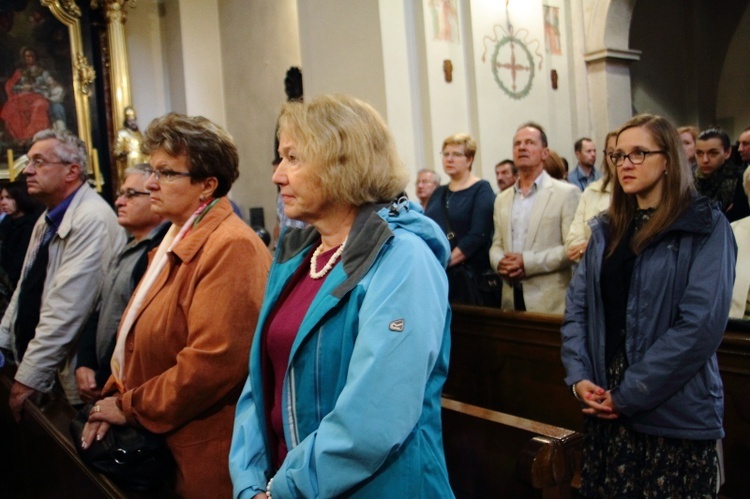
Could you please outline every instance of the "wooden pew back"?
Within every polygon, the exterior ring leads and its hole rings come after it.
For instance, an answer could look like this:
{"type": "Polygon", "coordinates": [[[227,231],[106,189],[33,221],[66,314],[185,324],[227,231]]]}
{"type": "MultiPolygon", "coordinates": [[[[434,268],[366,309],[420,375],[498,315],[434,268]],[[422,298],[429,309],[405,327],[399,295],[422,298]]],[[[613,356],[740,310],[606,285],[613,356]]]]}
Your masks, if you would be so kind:
{"type": "Polygon", "coordinates": [[[444,444],[447,464],[453,490],[457,498],[522,497],[567,498],[573,495],[571,483],[577,484],[578,478],[574,476],[580,460],[581,435],[575,432],[444,398],[442,404],[444,444]]]}
{"type": "MultiPolygon", "coordinates": [[[[583,420],[579,404],[573,399],[563,381],[564,371],[560,358],[560,335],[561,317],[540,314],[505,312],[495,309],[453,305],[451,368],[443,395],[466,403],[581,432],[583,420]]],[[[750,483],[745,478],[746,469],[750,469],[750,322],[731,320],[717,353],[725,394],[725,408],[724,427],[727,437],[723,440],[726,482],[720,491],[727,497],[750,497],[750,483]]]]}

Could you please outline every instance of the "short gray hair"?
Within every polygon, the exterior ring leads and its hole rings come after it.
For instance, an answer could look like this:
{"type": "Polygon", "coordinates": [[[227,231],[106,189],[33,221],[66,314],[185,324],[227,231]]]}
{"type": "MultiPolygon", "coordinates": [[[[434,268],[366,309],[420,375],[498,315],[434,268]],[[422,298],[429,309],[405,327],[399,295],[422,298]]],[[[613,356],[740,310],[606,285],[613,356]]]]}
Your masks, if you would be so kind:
{"type": "Polygon", "coordinates": [[[88,180],[88,156],[85,142],[75,135],[67,131],[58,131],[51,129],[47,129],[36,133],[31,142],[36,143],[44,140],[55,139],[57,143],[54,150],[56,154],[62,162],[70,164],[76,164],[80,166],[80,172],[79,177],[82,182],[86,183],[88,180]]]}
{"type": "Polygon", "coordinates": [[[439,175],[436,171],[429,168],[423,168],[417,172],[417,178],[420,174],[425,173],[430,173],[433,175],[434,181],[437,185],[440,185],[441,181],[441,179],[439,175]]]}
{"type": "Polygon", "coordinates": [[[123,174],[122,178],[123,180],[129,176],[135,174],[139,174],[145,177],[150,176],[149,167],[151,166],[147,163],[140,163],[126,168],[123,174]]]}

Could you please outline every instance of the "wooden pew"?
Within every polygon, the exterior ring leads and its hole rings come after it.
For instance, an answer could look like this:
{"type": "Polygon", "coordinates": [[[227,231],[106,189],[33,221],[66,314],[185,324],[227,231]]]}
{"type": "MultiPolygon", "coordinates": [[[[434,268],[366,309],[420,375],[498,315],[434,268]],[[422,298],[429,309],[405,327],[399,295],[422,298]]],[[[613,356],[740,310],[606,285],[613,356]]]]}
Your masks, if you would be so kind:
{"type": "Polygon", "coordinates": [[[580,460],[581,435],[575,432],[444,398],[442,402],[443,431],[446,459],[452,487],[457,498],[519,497],[567,498],[573,495],[572,482],[578,484],[579,478],[576,474],[580,460]]]}
{"type": "MultiPolygon", "coordinates": [[[[453,305],[451,365],[443,396],[466,403],[581,432],[583,419],[579,404],[572,398],[563,382],[564,372],[560,358],[560,333],[561,317],[540,314],[505,312],[495,309],[453,305]]],[[[750,324],[743,321],[730,321],[718,352],[718,358],[725,391],[725,412],[724,425],[726,436],[723,442],[726,481],[720,492],[727,497],[750,497],[750,484],[745,477],[746,470],[750,468],[750,324]]]]}
{"type": "Polygon", "coordinates": [[[173,497],[168,490],[147,494],[142,494],[123,490],[106,477],[90,469],[78,456],[68,429],[69,424],[76,412],[61,395],[52,394],[45,397],[39,405],[26,401],[24,419],[19,424],[14,421],[7,403],[13,381],[12,370],[6,368],[0,376],[0,497],[25,499],[29,498],[80,499],[119,498],[150,499],[173,497]]]}

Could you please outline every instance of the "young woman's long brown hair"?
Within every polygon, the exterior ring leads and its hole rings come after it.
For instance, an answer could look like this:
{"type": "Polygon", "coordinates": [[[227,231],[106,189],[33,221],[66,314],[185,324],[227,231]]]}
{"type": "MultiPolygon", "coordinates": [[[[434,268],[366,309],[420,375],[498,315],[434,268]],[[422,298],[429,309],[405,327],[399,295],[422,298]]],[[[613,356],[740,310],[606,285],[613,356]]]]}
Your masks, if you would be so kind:
{"type": "MultiPolygon", "coordinates": [[[[618,139],[623,130],[640,127],[648,131],[658,148],[664,151],[667,159],[666,177],[659,206],[649,220],[633,237],[630,245],[633,252],[638,255],[655,236],[666,229],[675,222],[690,204],[694,191],[693,178],[676,128],[666,119],[657,115],[641,114],[632,118],[621,127],[617,134],[618,139]]],[[[624,193],[617,175],[614,175],[612,201],[608,212],[610,219],[610,235],[607,256],[611,255],[625,235],[638,207],[635,195],[624,193]]]]}

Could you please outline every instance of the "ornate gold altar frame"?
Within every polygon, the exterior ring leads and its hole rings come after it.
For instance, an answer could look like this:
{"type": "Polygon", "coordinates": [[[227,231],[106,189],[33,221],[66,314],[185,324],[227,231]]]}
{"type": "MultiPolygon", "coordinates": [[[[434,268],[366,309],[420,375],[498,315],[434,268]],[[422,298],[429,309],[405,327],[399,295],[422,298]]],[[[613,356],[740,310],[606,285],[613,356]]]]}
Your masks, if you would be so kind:
{"type": "MultiPolygon", "coordinates": [[[[85,56],[80,23],[81,11],[74,0],[41,0],[41,5],[48,8],[55,18],[68,28],[70,42],[72,78],[78,135],[87,145],[89,158],[91,158],[89,169],[95,175],[97,186],[101,184],[96,153],[92,146],[91,117],[90,112],[89,97],[95,76],[95,72],[85,56]]],[[[8,170],[0,172],[0,177],[14,179],[26,163],[13,158],[12,150],[7,151],[8,170]]]]}

